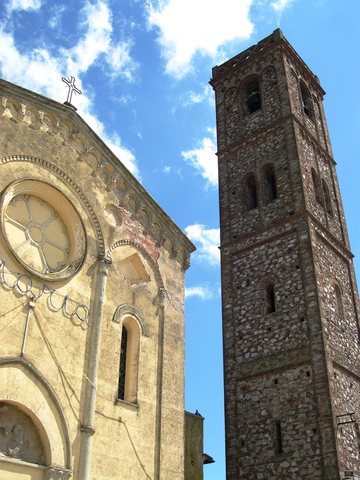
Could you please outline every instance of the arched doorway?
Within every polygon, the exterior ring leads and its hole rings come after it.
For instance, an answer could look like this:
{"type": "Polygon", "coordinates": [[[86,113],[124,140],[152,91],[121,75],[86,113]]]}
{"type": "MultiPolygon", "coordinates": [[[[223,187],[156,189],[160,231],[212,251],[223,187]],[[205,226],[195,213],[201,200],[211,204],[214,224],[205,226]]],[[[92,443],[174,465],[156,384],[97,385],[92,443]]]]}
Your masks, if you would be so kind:
{"type": "Polygon", "coordinates": [[[0,465],[1,479],[6,480],[43,480],[47,469],[46,464],[46,454],[42,439],[39,431],[31,417],[15,404],[4,401],[0,401],[0,465]]]}

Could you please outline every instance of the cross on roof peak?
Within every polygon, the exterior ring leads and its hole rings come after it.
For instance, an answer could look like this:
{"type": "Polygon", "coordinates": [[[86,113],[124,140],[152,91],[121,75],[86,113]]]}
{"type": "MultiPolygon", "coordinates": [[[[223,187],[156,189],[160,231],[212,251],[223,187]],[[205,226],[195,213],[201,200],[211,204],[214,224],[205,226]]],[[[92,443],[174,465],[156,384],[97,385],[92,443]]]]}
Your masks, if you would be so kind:
{"type": "Polygon", "coordinates": [[[75,77],[71,76],[70,75],[70,79],[68,79],[64,77],[62,77],[62,81],[68,86],[68,93],[66,102],[63,102],[66,104],[73,107],[73,105],[71,103],[72,96],[74,92],[77,94],[81,95],[82,93],[82,91],[75,86],[75,77]]]}

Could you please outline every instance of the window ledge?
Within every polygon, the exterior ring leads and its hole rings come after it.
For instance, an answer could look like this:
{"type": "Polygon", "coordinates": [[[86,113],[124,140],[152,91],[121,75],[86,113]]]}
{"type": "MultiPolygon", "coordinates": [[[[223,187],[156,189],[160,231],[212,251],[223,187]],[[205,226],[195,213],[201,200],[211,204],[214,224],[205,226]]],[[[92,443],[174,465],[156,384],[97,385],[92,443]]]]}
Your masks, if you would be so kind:
{"type": "Polygon", "coordinates": [[[116,399],[115,402],[116,405],[119,405],[130,410],[136,411],[140,408],[138,403],[136,402],[132,402],[120,399],[116,399]]]}

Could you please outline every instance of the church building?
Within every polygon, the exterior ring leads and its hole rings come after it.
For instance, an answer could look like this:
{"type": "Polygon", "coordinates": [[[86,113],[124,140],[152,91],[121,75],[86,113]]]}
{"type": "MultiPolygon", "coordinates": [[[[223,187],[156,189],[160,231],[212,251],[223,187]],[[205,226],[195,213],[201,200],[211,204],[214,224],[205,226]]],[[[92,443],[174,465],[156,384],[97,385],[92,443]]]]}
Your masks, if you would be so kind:
{"type": "Polygon", "coordinates": [[[0,365],[0,480],[134,480],[149,479],[178,480],[202,478],[202,416],[184,414],[184,275],[194,246],[101,140],[82,119],[71,104],[61,104],[5,81],[0,80],[0,365]],[[187,445],[191,476],[184,477],[185,424],[196,441],[187,445]]]}
{"type": "Polygon", "coordinates": [[[225,401],[227,480],[360,479],[360,356],[359,303],[353,264],[336,171],[322,101],[325,93],[316,77],[277,29],[270,36],[214,69],[211,83],[216,93],[216,103],[220,205],[225,401]]]}

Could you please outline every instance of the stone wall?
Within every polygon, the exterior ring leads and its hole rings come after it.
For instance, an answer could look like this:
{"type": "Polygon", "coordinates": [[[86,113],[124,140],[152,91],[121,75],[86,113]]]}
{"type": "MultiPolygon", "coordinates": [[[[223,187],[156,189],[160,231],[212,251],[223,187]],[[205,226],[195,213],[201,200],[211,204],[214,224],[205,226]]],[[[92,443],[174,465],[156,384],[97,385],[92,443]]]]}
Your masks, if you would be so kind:
{"type": "Polygon", "coordinates": [[[216,94],[220,198],[226,429],[228,480],[247,478],[271,479],[288,478],[298,479],[313,478],[340,479],[351,472],[359,474],[358,447],[354,444],[358,429],[358,411],[357,390],[359,371],[357,293],[343,210],[322,103],[323,92],[318,81],[278,30],[269,37],[213,70],[212,84],[216,94]],[[246,87],[250,81],[259,86],[262,106],[252,113],[246,110],[246,87]],[[276,184],[276,198],[268,202],[265,193],[263,168],[270,164],[273,168],[276,184]],[[344,315],[340,320],[334,303],[334,283],[341,288],[344,315]],[[351,415],[351,422],[340,427],[344,414],[351,415]]]}
{"type": "MultiPolygon", "coordinates": [[[[68,199],[79,214],[85,235],[86,252],[79,269],[67,278],[52,280],[50,271],[47,280],[26,269],[26,260],[19,264],[4,227],[6,216],[2,210],[2,229],[0,237],[0,306],[2,342],[0,348],[0,399],[19,406],[31,417],[45,443],[45,465],[51,465],[55,473],[36,473],[42,478],[106,479],[163,478],[182,480],[184,475],[184,272],[192,245],[132,176],[72,109],[2,81],[0,87],[0,189],[3,202],[9,185],[30,178],[68,199]],[[139,345],[132,358],[136,361],[134,384],[135,396],[129,401],[118,398],[120,351],[123,322],[127,315],[138,325],[139,345]],[[84,449],[89,451],[90,473],[83,474],[84,449]],[[65,470],[61,474],[55,469],[62,466],[65,470]]],[[[52,207],[66,218],[67,214],[56,201],[52,207]]]]}

